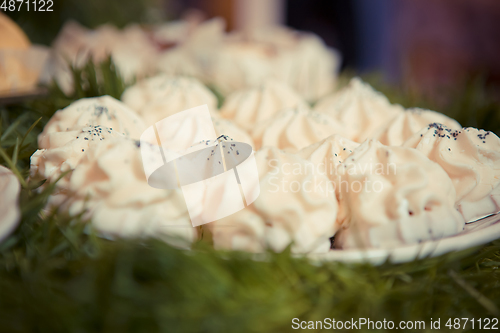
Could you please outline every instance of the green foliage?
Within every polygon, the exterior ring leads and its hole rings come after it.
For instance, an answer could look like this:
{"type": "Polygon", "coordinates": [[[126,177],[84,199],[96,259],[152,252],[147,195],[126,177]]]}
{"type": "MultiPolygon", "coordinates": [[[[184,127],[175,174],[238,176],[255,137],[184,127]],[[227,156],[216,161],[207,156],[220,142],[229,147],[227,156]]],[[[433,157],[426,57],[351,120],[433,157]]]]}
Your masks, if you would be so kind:
{"type": "MultiPolygon", "coordinates": [[[[81,69],[79,68],[72,67],[74,92],[68,97],[72,100],[76,100],[82,98],[109,95],[119,100],[126,86],[110,56],[109,57],[100,63],[95,64],[91,58],[81,69]]],[[[63,93],[56,85],[54,88],[59,90],[59,94],[63,93]]]]}
{"type": "Polygon", "coordinates": [[[25,183],[24,179],[28,176],[29,158],[36,149],[37,145],[36,139],[36,135],[40,130],[39,126],[41,118],[36,113],[32,112],[25,106],[18,105],[7,107],[0,107],[0,164],[8,167],[13,170],[18,177],[21,183],[25,183]]]}
{"type": "Polygon", "coordinates": [[[56,110],[64,108],[72,102],[83,98],[96,97],[106,95],[119,99],[127,86],[133,84],[133,81],[126,84],[112,60],[113,58],[109,57],[97,64],[90,58],[84,66],[80,68],[69,65],[73,80],[73,91],[69,94],[64,93],[57,83],[53,81],[50,87],[50,98],[46,100],[40,101],[34,105],[34,110],[50,118],[56,110]]]}
{"type": "MultiPolygon", "coordinates": [[[[21,193],[22,222],[15,232],[0,244],[0,332],[290,332],[293,318],[304,320],[367,318],[374,320],[425,320],[428,332],[430,318],[441,318],[441,331],[448,331],[444,324],[448,318],[475,318],[498,317],[500,305],[500,240],[482,247],[399,265],[387,263],[377,267],[367,264],[320,263],[292,257],[288,251],[278,254],[270,252],[258,259],[247,253],[214,251],[205,240],[196,243],[191,251],[176,249],[158,240],[123,240],[111,241],[97,237],[82,222],[82,216],[71,217],[65,214],[44,211],[45,202],[52,189],[50,185],[41,193],[33,189],[41,184],[25,183],[21,193]]],[[[102,81],[91,63],[83,69],[73,71],[78,86],[70,97],[53,85],[46,99],[0,108],[0,164],[9,166],[24,181],[28,173],[29,157],[36,148],[36,137],[54,111],[79,98],[110,94],[118,98],[125,87],[110,62],[99,71],[109,71],[102,81]]],[[[489,96],[481,95],[482,87],[472,86],[470,95],[457,96],[456,109],[449,106],[450,113],[483,105],[487,111],[489,96]]],[[[406,105],[413,103],[403,92],[389,97],[406,105]]],[[[492,121],[487,126],[499,126],[492,121]]]]}

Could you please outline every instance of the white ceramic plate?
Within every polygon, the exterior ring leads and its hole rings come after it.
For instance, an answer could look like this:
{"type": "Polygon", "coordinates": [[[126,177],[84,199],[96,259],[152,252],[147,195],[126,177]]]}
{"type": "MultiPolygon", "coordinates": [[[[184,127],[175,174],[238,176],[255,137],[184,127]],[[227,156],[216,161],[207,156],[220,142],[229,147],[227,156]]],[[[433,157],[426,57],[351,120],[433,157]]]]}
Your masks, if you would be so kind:
{"type": "Polygon", "coordinates": [[[319,254],[311,254],[310,257],[315,260],[324,261],[357,262],[369,262],[375,265],[379,265],[383,263],[388,259],[394,263],[400,263],[412,261],[419,258],[438,256],[449,252],[463,250],[472,247],[487,243],[496,239],[500,238],[500,212],[474,222],[466,224],[464,231],[454,236],[432,241],[389,249],[367,249],[357,250],[353,249],[347,250],[332,250],[327,253],[319,254]]]}

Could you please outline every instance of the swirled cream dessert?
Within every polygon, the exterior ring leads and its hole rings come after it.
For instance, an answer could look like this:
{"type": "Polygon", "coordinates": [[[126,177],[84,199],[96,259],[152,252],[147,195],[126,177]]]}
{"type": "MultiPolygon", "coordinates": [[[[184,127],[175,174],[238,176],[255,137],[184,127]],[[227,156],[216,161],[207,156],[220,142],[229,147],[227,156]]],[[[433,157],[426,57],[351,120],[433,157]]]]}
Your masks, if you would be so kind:
{"type": "Polygon", "coordinates": [[[0,242],[4,240],[16,227],[20,219],[21,215],[19,207],[19,196],[21,188],[19,181],[12,171],[0,165],[0,242]]]}
{"type": "Polygon", "coordinates": [[[282,152],[275,148],[264,148],[256,153],[256,158],[260,182],[260,194],[256,201],[244,209],[232,215],[206,225],[212,235],[215,248],[259,252],[269,248],[274,251],[282,251],[291,244],[292,253],[327,252],[330,248],[330,237],[337,231],[336,220],[338,204],[331,184],[326,176],[315,172],[312,164],[296,155],[282,152]]]}
{"type": "Polygon", "coordinates": [[[125,90],[122,96],[122,101],[142,116],[146,124],[151,125],[156,122],[175,113],[189,109],[206,103],[211,111],[217,109],[217,100],[214,94],[199,81],[197,79],[185,77],[173,77],[165,75],[159,75],[154,77],[143,80],[125,90]]]}
{"type": "Polygon", "coordinates": [[[179,20],[171,21],[161,24],[154,26],[151,34],[153,39],[156,44],[160,45],[162,49],[167,49],[176,45],[182,44],[197,27],[200,23],[201,18],[192,17],[192,18],[183,19],[179,20]]]}
{"type": "Polygon", "coordinates": [[[72,174],[68,188],[69,195],[59,208],[68,211],[72,216],[85,211],[84,217],[91,218],[92,226],[103,235],[111,237],[156,237],[161,238],[171,244],[183,246],[197,238],[197,230],[192,227],[182,193],[178,190],[159,190],[148,185],[143,169],[141,154],[138,141],[120,138],[109,140],[96,145],[91,145],[72,174]]]}
{"type": "Polygon", "coordinates": [[[400,146],[414,134],[418,132],[432,123],[440,123],[445,125],[452,129],[462,129],[461,125],[455,120],[439,112],[417,108],[412,108],[401,113],[394,118],[388,123],[379,128],[373,136],[383,144],[391,146],[400,146]]]}
{"type": "Polygon", "coordinates": [[[175,47],[160,54],[157,64],[157,72],[171,76],[181,76],[194,77],[198,79],[204,79],[205,74],[203,69],[194,56],[182,47],[175,47]]]}
{"type": "Polygon", "coordinates": [[[299,33],[297,38],[296,47],[292,49],[285,49],[275,68],[276,76],[281,79],[292,87],[303,97],[309,101],[314,101],[328,94],[335,88],[337,75],[341,62],[341,55],[335,50],[327,47],[321,39],[315,35],[303,33],[299,33]]]}
{"type": "Polygon", "coordinates": [[[227,97],[221,109],[221,116],[232,120],[242,128],[249,131],[258,123],[268,119],[283,109],[292,108],[301,105],[306,105],[305,101],[295,92],[285,84],[275,80],[269,80],[257,86],[234,92],[227,97]]]}
{"type": "Polygon", "coordinates": [[[156,63],[159,55],[158,51],[151,41],[147,34],[139,25],[134,24],[126,27],[120,31],[117,37],[118,41],[111,51],[110,55],[119,72],[120,76],[129,84],[135,80],[140,79],[152,75],[156,72],[156,63]]]}
{"type": "Polygon", "coordinates": [[[214,126],[217,137],[224,135],[236,141],[245,143],[249,144],[253,149],[255,145],[250,135],[230,120],[218,117],[212,117],[212,121],[214,126]]]}
{"type": "Polygon", "coordinates": [[[203,16],[196,13],[190,13],[179,20],[171,21],[150,27],[153,41],[163,50],[169,50],[177,46],[183,46],[187,45],[192,46],[214,46],[223,37],[226,26],[224,19],[217,17],[211,19],[205,20],[203,16]]]}
{"type": "Polygon", "coordinates": [[[342,226],[335,236],[335,246],[342,248],[363,248],[367,247],[384,248],[399,246],[405,244],[412,244],[454,235],[463,230],[465,223],[464,218],[455,208],[456,192],[451,180],[443,169],[417,150],[404,147],[388,147],[374,140],[368,140],[356,148],[353,152],[337,169],[336,189],[339,205],[338,223],[342,226]]]}
{"type": "Polygon", "coordinates": [[[359,143],[350,140],[339,135],[334,135],[330,136],[323,140],[306,147],[299,151],[297,155],[312,162],[316,167],[318,171],[327,175],[331,180],[335,180],[338,165],[342,163],[359,145],[359,143]]]}
{"type": "Polygon", "coordinates": [[[276,51],[272,46],[244,41],[228,41],[223,43],[218,51],[210,60],[207,74],[209,79],[222,93],[226,95],[239,90],[259,85],[271,76],[272,68],[272,62],[275,57],[276,51]]]}
{"type": "Polygon", "coordinates": [[[273,77],[287,83],[305,99],[309,101],[314,101],[331,92],[336,83],[336,76],[341,61],[339,53],[332,49],[327,48],[321,39],[314,34],[297,31],[284,27],[269,27],[265,29],[259,29],[232,34],[229,39],[234,43],[246,43],[255,47],[265,47],[270,51],[268,61],[271,65],[269,77],[273,77]]]}
{"type": "Polygon", "coordinates": [[[403,108],[398,105],[392,105],[389,101],[386,96],[374,90],[369,84],[365,83],[360,78],[353,78],[346,87],[322,99],[315,105],[314,110],[329,115],[340,123],[349,133],[347,138],[360,143],[371,137],[380,127],[389,122],[397,116],[403,113],[403,108]]]}
{"type": "Polygon", "coordinates": [[[492,132],[470,128],[455,130],[434,122],[405,142],[404,146],[414,148],[424,154],[431,160],[437,163],[445,170],[452,181],[457,193],[457,207],[467,221],[500,211],[500,139],[492,132]]]}
{"type": "Polygon", "coordinates": [[[266,146],[271,146],[294,153],[333,134],[345,135],[345,129],[333,119],[326,115],[312,111],[307,107],[299,106],[295,108],[284,110],[274,116],[266,121],[259,123],[252,132],[252,137],[257,149],[266,146]]]}
{"type": "Polygon", "coordinates": [[[208,77],[223,93],[228,94],[235,91],[258,85],[270,78],[275,78],[289,85],[305,99],[312,101],[330,92],[335,87],[336,75],[340,62],[340,57],[337,52],[328,49],[322,41],[315,35],[296,31],[282,27],[232,33],[225,38],[218,51],[214,52],[208,63],[208,77]]]}
{"type": "Polygon", "coordinates": [[[42,149],[59,147],[76,138],[82,129],[82,128],[97,125],[109,128],[132,138],[138,139],[146,127],[143,121],[135,112],[119,101],[109,96],[103,96],[94,98],[85,98],[74,102],[65,108],[56,112],[45,126],[43,131],[38,137],[38,146],[42,149]]]}
{"type": "Polygon", "coordinates": [[[69,60],[71,64],[80,67],[88,58],[92,58],[95,62],[99,62],[105,59],[111,52],[113,46],[117,44],[119,40],[119,30],[115,27],[109,24],[103,25],[94,30],[89,29],[81,25],[75,21],[69,21],[65,23],[53,42],[52,47],[56,53],[69,60]]]}
{"type": "Polygon", "coordinates": [[[144,77],[153,73],[158,52],[155,46],[150,40],[145,32],[138,25],[131,25],[122,30],[108,24],[100,26],[94,30],[88,29],[71,20],[65,24],[52,44],[52,54],[48,68],[48,75],[56,80],[63,91],[68,94],[73,92],[73,80],[70,66],[81,69],[90,58],[94,63],[99,63],[111,56],[125,82],[130,82],[134,79],[144,77]]]}
{"type": "Polygon", "coordinates": [[[117,138],[125,138],[124,134],[120,133],[109,128],[98,125],[96,126],[83,127],[80,131],[62,132],[67,134],[61,141],[67,141],[63,144],[57,143],[56,145],[37,150],[30,158],[30,179],[34,181],[46,180],[46,182],[36,190],[40,191],[45,189],[47,185],[57,182],[54,190],[49,199],[48,206],[57,206],[63,201],[68,194],[69,181],[71,177],[72,171],[76,168],[90,146],[101,143],[106,140],[117,138]]]}
{"type": "Polygon", "coordinates": [[[72,74],[70,66],[74,66],[80,69],[88,58],[88,51],[85,50],[86,37],[89,30],[74,21],[68,21],[63,25],[56,38],[52,43],[51,48],[51,52],[46,69],[46,76],[45,80],[49,82],[53,79],[67,96],[74,91],[72,74]]]}
{"type": "Polygon", "coordinates": [[[225,34],[225,22],[220,18],[214,18],[200,23],[200,18],[192,17],[185,20],[165,24],[155,29],[153,34],[156,42],[160,43],[161,47],[163,51],[158,58],[156,65],[159,72],[170,75],[185,75],[195,77],[205,82],[208,64],[221,45],[225,34]]]}

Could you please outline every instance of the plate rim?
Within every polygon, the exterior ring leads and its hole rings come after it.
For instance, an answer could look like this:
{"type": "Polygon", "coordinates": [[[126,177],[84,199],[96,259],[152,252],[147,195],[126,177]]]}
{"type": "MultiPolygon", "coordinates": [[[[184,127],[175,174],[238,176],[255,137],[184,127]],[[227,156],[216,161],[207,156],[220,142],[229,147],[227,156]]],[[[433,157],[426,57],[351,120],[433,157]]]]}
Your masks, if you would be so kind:
{"type": "Polygon", "coordinates": [[[376,265],[382,264],[388,260],[392,263],[402,263],[424,258],[429,257],[436,257],[451,252],[463,250],[484,244],[500,238],[500,213],[495,213],[487,216],[474,222],[467,223],[463,231],[456,235],[434,240],[427,241],[416,244],[411,244],[390,248],[345,249],[347,250],[333,249],[324,253],[313,253],[308,255],[310,259],[325,262],[362,263],[370,263],[376,265]]]}

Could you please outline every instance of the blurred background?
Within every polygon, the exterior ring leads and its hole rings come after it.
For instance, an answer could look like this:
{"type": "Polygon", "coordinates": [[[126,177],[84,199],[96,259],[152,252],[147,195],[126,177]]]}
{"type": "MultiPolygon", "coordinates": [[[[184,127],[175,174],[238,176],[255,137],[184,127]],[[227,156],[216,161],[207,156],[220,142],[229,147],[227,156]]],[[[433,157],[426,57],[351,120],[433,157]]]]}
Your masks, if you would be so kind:
{"type": "MultiPolygon", "coordinates": [[[[337,90],[356,74],[387,96],[391,102],[400,104],[406,107],[420,107],[442,112],[459,121],[462,125],[486,129],[500,134],[500,1],[495,0],[251,0],[88,0],[83,2],[75,0],[54,0],[53,12],[14,11],[6,12],[26,33],[33,43],[50,46],[67,21],[75,21],[88,28],[96,28],[104,24],[112,24],[121,29],[138,22],[144,29],[177,20],[188,19],[200,22],[205,19],[222,17],[226,23],[226,31],[248,31],[278,25],[286,25],[292,28],[317,34],[328,46],[341,51],[341,74],[338,81],[337,90]]],[[[308,85],[305,81],[297,84],[308,85]]]]}
{"type": "Polygon", "coordinates": [[[381,73],[385,81],[398,85],[445,103],[446,92],[474,78],[483,80],[494,91],[493,96],[499,98],[497,86],[500,82],[500,0],[372,0],[208,0],[89,0],[85,1],[69,0],[54,1],[54,12],[7,12],[23,29],[33,42],[49,45],[65,22],[72,19],[91,29],[105,23],[111,23],[121,27],[133,22],[145,24],[162,22],[180,18],[196,9],[208,18],[219,16],[225,18],[228,30],[241,29],[277,24],[285,24],[296,29],[315,32],[330,46],[340,50],[343,58],[342,68],[358,73],[381,73]]]}

